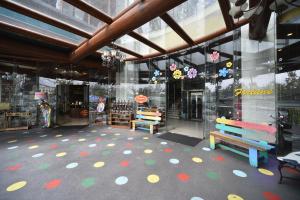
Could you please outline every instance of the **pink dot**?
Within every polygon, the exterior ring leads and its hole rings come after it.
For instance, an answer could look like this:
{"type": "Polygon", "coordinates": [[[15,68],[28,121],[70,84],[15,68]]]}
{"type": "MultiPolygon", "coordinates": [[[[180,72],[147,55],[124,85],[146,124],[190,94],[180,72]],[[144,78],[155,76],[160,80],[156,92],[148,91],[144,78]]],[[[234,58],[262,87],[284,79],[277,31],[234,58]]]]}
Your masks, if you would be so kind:
{"type": "Polygon", "coordinates": [[[22,167],[21,164],[15,164],[17,165],[10,166],[5,169],[8,171],[16,171],[20,169],[22,167]]]}
{"type": "Polygon", "coordinates": [[[271,192],[263,192],[263,195],[266,200],[281,200],[281,197],[278,195],[271,192]]]}
{"type": "Polygon", "coordinates": [[[126,146],[128,148],[132,148],[133,146],[133,144],[131,143],[127,143],[126,146]]]}
{"type": "Polygon", "coordinates": [[[129,166],[129,162],[125,160],[125,161],[120,162],[120,166],[125,167],[129,166]]]}
{"type": "Polygon", "coordinates": [[[165,148],[164,151],[164,152],[169,153],[173,152],[173,149],[169,148],[165,148]]]}
{"type": "Polygon", "coordinates": [[[58,147],[58,145],[56,144],[52,144],[50,147],[50,149],[57,149],[58,147]]]}
{"type": "Polygon", "coordinates": [[[96,137],[96,142],[100,142],[102,139],[98,137],[97,139],[96,137]]]}
{"type": "Polygon", "coordinates": [[[61,184],[61,180],[59,179],[54,179],[44,185],[44,188],[48,190],[49,190],[53,189],[57,187],[61,184]]]}
{"type": "Polygon", "coordinates": [[[89,155],[89,153],[84,151],[79,153],[81,154],[80,155],[81,157],[85,157],[89,155]]]}
{"type": "Polygon", "coordinates": [[[220,162],[224,161],[224,157],[223,157],[219,155],[218,156],[213,158],[215,161],[222,161],[220,162]]]}
{"type": "Polygon", "coordinates": [[[184,173],[179,173],[178,175],[177,173],[177,177],[180,181],[184,182],[187,182],[190,178],[190,176],[188,174],[184,173]]]}

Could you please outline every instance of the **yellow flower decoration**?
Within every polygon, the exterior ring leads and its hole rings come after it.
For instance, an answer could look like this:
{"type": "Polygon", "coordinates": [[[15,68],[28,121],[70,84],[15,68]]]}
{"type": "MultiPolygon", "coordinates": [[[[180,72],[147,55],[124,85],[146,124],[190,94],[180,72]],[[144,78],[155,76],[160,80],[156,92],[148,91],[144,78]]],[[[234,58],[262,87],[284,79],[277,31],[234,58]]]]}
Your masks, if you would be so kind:
{"type": "Polygon", "coordinates": [[[231,68],[233,64],[232,62],[227,62],[226,64],[227,68],[231,68]]]}
{"type": "Polygon", "coordinates": [[[182,72],[179,70],[175,70],[173,73],[173,78],[176,79],[181,79],[182,75],[182,72]]]}

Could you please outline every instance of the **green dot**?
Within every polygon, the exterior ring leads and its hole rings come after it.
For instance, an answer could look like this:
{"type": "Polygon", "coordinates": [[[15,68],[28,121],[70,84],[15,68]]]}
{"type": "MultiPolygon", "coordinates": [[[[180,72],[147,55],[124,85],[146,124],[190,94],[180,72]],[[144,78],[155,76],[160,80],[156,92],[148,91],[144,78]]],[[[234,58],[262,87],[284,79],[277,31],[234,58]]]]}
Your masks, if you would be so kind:
{"type": "Polygon", "coordinates": [[[44,163],[40,165],[39,164],[38,169],[43,170],[48,169],[50,165],[46,163],[44,163]]]}
{"type": "Polygon", "coordinates": [[[148,146],[152,144],[148,142],[144,142],[144,145],[148,146]]]}
{"type": "Polygon", "coordinates": [[[147,159],[146,161],[145,159],[145,164],[149,166],[152,166],[156,164],[156,161],[151,159],[147,159]]]}
{"type": "Polygon", "coordinates": [[[191,152],[192,150],[192,148],[186,147],[182,150],[185,152],[191,152]]]}
{"type": "Polygon", "coordinates": [[[109,150],[104,150],[102,153],[103,156],[106,156],[111,154],[111,151],[109,150]]]}
{"type": "Polygon", "coordinates": [[[84,179],[81,183],[81,184],[84,188],[88,188],[94,185],[95,183],[95,178],[88,178],[84,179]]]}
{"type": "Polygon", "coordinates": [[[217,173],[213,172],[207,172],[207,174],[206,174],[209,179],[214,180],[216,180],[220,177],[219,176],[217,173]]]}

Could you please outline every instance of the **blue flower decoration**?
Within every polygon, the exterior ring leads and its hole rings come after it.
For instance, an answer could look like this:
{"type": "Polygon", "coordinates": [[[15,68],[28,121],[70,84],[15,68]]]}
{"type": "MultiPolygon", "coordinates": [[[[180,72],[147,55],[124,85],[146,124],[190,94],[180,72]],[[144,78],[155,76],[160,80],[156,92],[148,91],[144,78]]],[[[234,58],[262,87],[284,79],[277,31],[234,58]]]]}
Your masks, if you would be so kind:
{"type": "Polygon", "coordinates": [[[159,76],[160,75],[160,71],[159,70],[155,70],[154,74],[155,76],[159,76]]]}
{"type": "Polygon", "coordinates": [[[184,71],[187,71],[185,72],[189,71],[189,67],[187,65],[185,68],[184,66],[184,71]]]}
{"type": "Polygon", "coordinates": [[[221,76],[226,77],[229,72],[225,67],[224,68],[219,70],[219,76],[221,76]]]}

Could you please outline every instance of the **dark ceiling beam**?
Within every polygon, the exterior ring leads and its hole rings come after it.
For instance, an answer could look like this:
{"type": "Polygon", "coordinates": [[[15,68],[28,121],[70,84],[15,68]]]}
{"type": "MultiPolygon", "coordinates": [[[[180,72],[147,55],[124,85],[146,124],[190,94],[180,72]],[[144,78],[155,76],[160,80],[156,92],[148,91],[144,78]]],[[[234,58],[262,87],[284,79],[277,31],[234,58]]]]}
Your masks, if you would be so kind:
{"type": "Polygon", "coordinates": [[[193,46],[195,44],[193,40],[179,25],[169,14],[165,13],[161,15],[160,18],[174,30],[179,36],[191,46],[193,46]]]}
{"type": "MultiPolygon", "coordinates": [[[[270,4],[275,0],[263,0],[262,5],[260,5],[264,8],[262,12],[258,15],[254,15],[251,19],[249,25],[249,38],[253,40],[257,40],[261,41],[266,35],[272,11],[269,9],[270,4]]],[[[259,0],[249,0],[249,4],[250,8],[254,7],[261,1],[259,0]]]]}
{"type": "Polygon", "coordinates": [[[70,32],[81,36],[87,38],[91,38],[91,35],[88,33],[82,30],[53,18],[24,6],[14,2],[10,1],[2,1],[4,0],[0,1],[0,5],[6,8],[30,17],[38,20],[43,22],[54,26],[70,32]]]}
{"type": "Polygon", "coordinates": [[[161,53],[166,53],[166,50],[157,45],[144,37],[143,36],[139,34],[134,31],[133,31],[129,33],[128,34],[128,35],[139,41],[152,48],[160,52],[161,53]]]}
{"type": "Polygon", "coordinates": [[[230,7],[231,9],[230,2],[229,0],[218,0],[219,4],[223,17],[225,23],[227,28],[229,29],[233,29],[234,27],[234,22],[233,18],[229,15],[230,7]]]}
{"type": "Polygon", "coordinates": [[[186,1],[187,0],[174,0],[170,1],[152,0],[143,0],[111,24],[110,25],[106,25],[104,29],[103,29],[79,47],[70,55],[71,61],[75,63],[87,56],[98,49],[106,45],[120,37],[132,31],[147,22],[175,7],[186,1]]]}

